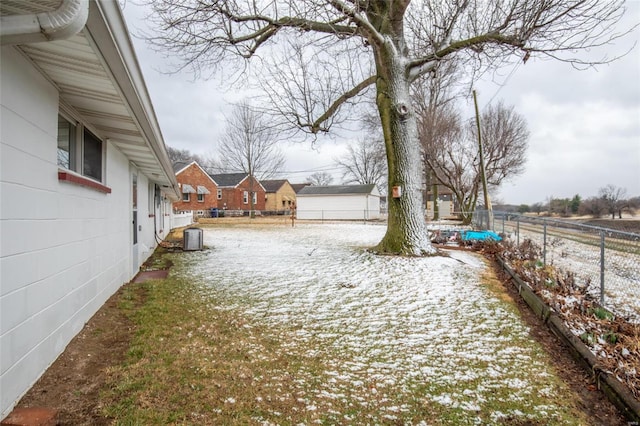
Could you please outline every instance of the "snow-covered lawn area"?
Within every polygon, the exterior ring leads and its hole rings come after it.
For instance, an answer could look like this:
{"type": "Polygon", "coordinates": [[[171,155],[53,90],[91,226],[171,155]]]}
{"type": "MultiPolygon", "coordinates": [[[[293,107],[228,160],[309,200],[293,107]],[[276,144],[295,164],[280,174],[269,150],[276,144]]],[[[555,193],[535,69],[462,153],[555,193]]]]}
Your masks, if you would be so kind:
{"type": "MultiPolygon", "coordinates": [[[[293,398],[303,403],[316,422],[327,424],[351,423],[355,420],[366,423],[434,424],[423,419],[439,419],[436,424],[496,424],[507,419],[516,423],[530,419],[543,424],[583,424],[584,419],[575,418],[576,412],[562,396],[568,391],[550,366],[548,356],[530,337],[513,304],[482,275],[489,272],[482,258],[470,252],[450,251],[451,257],[405,258],[375,255],[363,249],[378,242],[384,233],[384,226],[357,224],[299,225],[294,228],[282,226],[204,228],[204,243],[211,249],[187,254],[175,273],[184,274],[201,284],[204,297],[210,296],[217,309],[236,309],[251,320],[244,327],[267,324],[274,340],[286,341],[286,351],[302,361],[293,378],[290,372],[263,379],[270,385],[256,383],[256,389],[265,389],[260,398],[293,398]],[[298,392],[279,395],[278,380],[293,381],[298,392]],[[304,359],[322,357],[322,371],[304,368],[304,359]],[[359,418],[361,411],[366,413],[367,419],[359,418]]],[[[247,348],[246,356],[258,359],[267,355],[258,346],[247,348]]],[[[255,421],[270,424],[280,413],[270,413],[255,421]]]]}

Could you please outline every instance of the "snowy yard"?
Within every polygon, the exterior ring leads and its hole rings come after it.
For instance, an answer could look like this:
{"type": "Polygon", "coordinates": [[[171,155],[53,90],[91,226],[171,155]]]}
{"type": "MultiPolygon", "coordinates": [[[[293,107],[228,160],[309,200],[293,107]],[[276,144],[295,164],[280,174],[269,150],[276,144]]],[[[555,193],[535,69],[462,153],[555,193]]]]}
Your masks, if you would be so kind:
{"type": "MultiPolygon", "coordinates": [[[[439,419],[435,424],[487,424],[530,419],[549,424],[584,424],[562,396],[568,391],[550,367],[548,357],[530,337],[514,306],[483,276],[488,270],[481,257],[469,252],[451,251],[451,257],[403,258],[373,255],[363,249],[378,242],[386,229],[382,226],[358,224],[324,224],[289,227],[227,227],[205,228],[204,242],[211,250],[188,253],[175,268],[175,272],[201,284],[203,293],[221,310],[237,310],[250,319],[244,327],[267,324],[271,338],[286,342],[286,352],[302,363],[295,373],[274,371],[271,377],[256,377],[255,388],[265,393],[256,396],[256,401],[293,399],[304,408],[311,423],[351,423],[365,415],[370,423],[434,424],[424,418],[439,419]],[[322,366],[320,370],[305,368],[304,360],[319,359],[322,366]],[[282,392],[284,381],[294,382],[295,392],[282,392]]],[[[287,422],[277,410],[268,410],[253,420],[268,424],[287,422]]],[[[258,344],[244,348],[247,357],[258,360],[269,356],[258,344]]],[[[233,405],[238,395],[228,395],[225,409],[233,405]]]]}

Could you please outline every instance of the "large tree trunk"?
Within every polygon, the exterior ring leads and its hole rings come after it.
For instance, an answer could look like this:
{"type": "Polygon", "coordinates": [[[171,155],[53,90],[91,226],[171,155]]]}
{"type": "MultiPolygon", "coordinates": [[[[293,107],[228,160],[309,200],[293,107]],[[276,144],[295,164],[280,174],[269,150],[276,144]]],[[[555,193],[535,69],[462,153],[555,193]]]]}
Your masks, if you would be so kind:
{"type": "Polygon", "coordinates": [[[436,253],[427,235],[422,196],[422,168],[415,113],[410,100],[409,83],[405,69],[406,58],[402,57],[401,51],[388,41],[389,45],[381,46],[376,50],[376,62],[378,73],[378,78],[376,83],[377,95],[376,101],[381,119],[386,150],[389,176],[388,183],[388,226],[385,236],[375,249],[381,252],[417,256],[429,255],[436,253]],[[401,195],[395,199],[393,195],[393,187],[401,187],[401,195]]]}

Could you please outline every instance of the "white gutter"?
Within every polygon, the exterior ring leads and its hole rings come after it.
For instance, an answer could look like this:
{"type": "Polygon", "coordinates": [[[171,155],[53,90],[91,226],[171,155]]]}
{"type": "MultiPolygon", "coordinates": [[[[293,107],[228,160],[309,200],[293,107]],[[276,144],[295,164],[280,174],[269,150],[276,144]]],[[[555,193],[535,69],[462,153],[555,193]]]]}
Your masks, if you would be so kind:
{"type": "Polygon", "coordinates": [[[8,15],[0,17],[0,39],[2,45],[17,44],[22,44],[68,38],[78,33],[85,25],[88,17],[89,5],[88,0],[62,0],[60,7],[54,11],[36,14],[20,15],[8,15]]]}

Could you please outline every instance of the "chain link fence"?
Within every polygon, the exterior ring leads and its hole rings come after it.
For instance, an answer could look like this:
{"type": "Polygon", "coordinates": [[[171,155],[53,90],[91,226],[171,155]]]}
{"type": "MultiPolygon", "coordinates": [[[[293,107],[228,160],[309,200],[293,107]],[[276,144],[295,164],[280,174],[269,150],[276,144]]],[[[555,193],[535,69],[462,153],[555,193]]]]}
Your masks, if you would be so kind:
{"type": "Polygon", "coordinates": [[[569,220],[562,220],[495,211],[491,215],[486,211],[476,211],[473,217],[473,226],[480,229],[489,229],[502,234],[518,246],[527,239],[542,248],[542,265],[552,265],[573,273],[580,284],[586,287],[589,294],[610,310],[634,322],[640,322],[640,234],[584,224],[569,220]]]}

